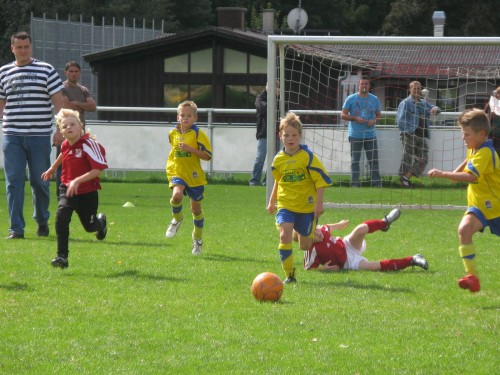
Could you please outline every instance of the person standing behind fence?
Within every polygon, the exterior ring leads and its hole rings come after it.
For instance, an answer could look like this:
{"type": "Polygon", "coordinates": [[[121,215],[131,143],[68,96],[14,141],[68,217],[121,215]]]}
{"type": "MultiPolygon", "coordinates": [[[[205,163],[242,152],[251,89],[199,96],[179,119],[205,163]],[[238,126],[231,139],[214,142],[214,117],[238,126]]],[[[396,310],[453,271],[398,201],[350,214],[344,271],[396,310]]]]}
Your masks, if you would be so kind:
{"type": "MultiPolygon", "coordinates": [[[[75,61],[69,61],[65,67],[65,74],[67,79],[63,83],[64,87],[62,91],[63,101],[63,108],[66,108],[78,111],[80,116],[80,120],[83,126],[83,130],[85,131],[85,112],[96,112],[96,104],[89,91],[87,88],[79,83],[81,71],[80,65],[75,61]]],[[[61,146],[63,140],[59,132],[59,128],[56,128],[56,132],[54,135],[53,143],[56,148],[56,157],[59,155],[61,146]]],[[[56,173],[56,195],[58,195],[58,190],[61,180],[61,167],[59,167],[56,173]]]]}
{"type": "Polygon", "coordinates": [[[201,202],[204,197],[204,187],[207,183],[200,160],[209,160],[213,157],[209,139],[203,131],[196,125],[197,117],[197,105],[192,101],[185,101],[178,105],[178,112],[177,116],[178,124],[169,134],[169,141],[171,148],[166,166],[166,170],[169,186],[172,190],[172,197],[170,201],[173,217],[166,231],[166,237],[171,238],[175,236],[183,220],[182,204],[184,195],[189,196],[194,227],[192,234],[193,245],[192,255],[200,255],[202,251],[202,238],[204,223],[204,214],[201,207],[201,202]]]}
{"type": "MultiPolygon", "coordinates": [[[[249,181],[249,186],[259,186],[261,183],[261,179],[263,172],[264,165],[267,153],[267,102],[268,84],[266,84],[265,90],[258,94],[256,98],[255,104],[257,115],[257,127],[256,131],[257,147],[257,152],[254,164],[252,175],[249,181]]],[[[276,90],[278,96],[279,94],[279,84],[276,80],[276,90]]],[[[279,140],[277,136],[276,145],[276,153],[279,148],[279,140]]],[[[266,175],[262,184],[262,185],[266,185],[266,175]]]]}
{"type": "Polygon", "coordinates": [[[427,166],[429,149],[428,144],[426,139],[430,138],[430,115],[439,113],[440,109],[436,106],[429,104],[422,96],[422,87],[419,81],[412,81],[409,86],[410,95],[399,103],[396,119],[401,135],[401,140],[403,144],[403,157],[401,163],[399,172],[400,176],[400,183],[403,188],[412,188],[411,176],[419,177],[423,172],[427,166]]]}
{"type": "Polygon", "coordinates": [[[360,163],[361,153],[364,149],[370,167],[371,179],[371,186],[376,187],[382,187],[379,171],[378,148],[375,127],[377,119],[381,117],[381,108],[380,103],[377,97],[369,92],[370,88],[370,80],[366,77],[362,77],[359,82],[358,87],[358,92],[348,96],[343,105],[341,117],[343,121],[350,121],[348,126],[351,158],[351,187],[360,187],[360,163]]]}
{"type": "Polygon", "coordinates": [[[493,92],[488,102],[485,107],[484,111],[489,115],[490,123],[491,127],[489,135],[489,138],[493,140],[493,146],[496,151],[500,157],[500,85],[493,92]]]}
{"type": "Polygon", "coordinates": [[[52,104],[56,114],[63,105],[62,92],[63,85],[57,71],[48,63],[32,58],[32,38],[27,32],[19,32],[12,35],[11,40],[11,50],[15,57],[15,61],[0,67],[0,113],[3,123],[3,144],[4,168],[10,226],[8,239],[24,239],[25,222],[23,213],[24,203],[24,190],[26,178],[26,167],[28,167],[30,184],[32,188],[34,213],[33,217],[38,224],[37,235],[44,237],[49,235],[48,219],[49,221],[50,183],[42,180],[41,176],[50,166],[52,122],[53,115],[52,104]]]}
{"type": "Polygon", "coordinates": [[[254,163],[252,175],[249,181],[249,186],[259,186],[261,183],[261,179],[263,172],[264,163],[266,158],[267,150],[267,95],[268,85],[266,84],[265,90],[258,94],[256,98],[255,104],[257,115],[257,127],[256,131],[257,147],[257,151],[256,158],[254,163]]]}

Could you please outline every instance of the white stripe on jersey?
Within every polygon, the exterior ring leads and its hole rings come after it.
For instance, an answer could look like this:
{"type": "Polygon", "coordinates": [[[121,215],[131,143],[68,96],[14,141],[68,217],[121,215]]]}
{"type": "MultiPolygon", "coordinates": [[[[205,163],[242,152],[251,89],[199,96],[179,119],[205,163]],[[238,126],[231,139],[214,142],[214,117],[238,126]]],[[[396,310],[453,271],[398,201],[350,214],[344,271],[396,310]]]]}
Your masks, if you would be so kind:
{"type": "Polygon", "coordinates": [[[94,140],[90,139],[86,139],[83,143],[82,147],[85,153],[90,156],[93,160],[100,164],[108,166],[105,158],[101,151],[101,149],[98,143],[94,140]]]}
{"type": "Polygon", "coordinates": [[[49,135],[52,130],[52,107],[51,96],[59,91],[63,88],[60,78],[57,72],[50,64],[34,59],[26,66],[18,67],[13,63],[7,64],[0,68],[0,99],[5,100],[5,106],[3,114],[3,130],[4,134],[24,135],[28,134],[37,135],[49,135]]]}

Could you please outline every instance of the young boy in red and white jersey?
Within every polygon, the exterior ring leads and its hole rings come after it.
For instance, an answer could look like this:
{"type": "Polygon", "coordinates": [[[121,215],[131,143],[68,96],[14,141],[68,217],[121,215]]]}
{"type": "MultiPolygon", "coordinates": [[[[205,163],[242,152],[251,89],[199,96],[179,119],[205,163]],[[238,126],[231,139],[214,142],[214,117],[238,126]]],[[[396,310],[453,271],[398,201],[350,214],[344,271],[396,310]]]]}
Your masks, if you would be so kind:
{"type": "Polygon", "coordinates": [[[334,224],[328,224],[317,227],[314,234],[314,242],[310,249],[305,252],[304,261],[304,268],[308,270],[313,269],[328,271],[351,270],[394,271],[400,270],[412,266],[417,266],[427,270],[428,266],[427,260],[420,254],[399,259],[389,259],[378,261],[368,261],[363,255],[366,249],[366,243],[365,238],[367,234],[380,230],[387,231],[392,223],[398,219],[401,211],[397,208],[393,210],[381,220],[368,220],[359,225],[348,235],[343,238],[335,237],[331,232],[336,229],[345,229],[349,223],[347,219],[334,224]]]}
{"type": "Polygon", "coordinates": [[[461,128],[463,141],[468,149],[466,159],[453,171],[448,172],[437,169],[431,169],[427,174],[433,178],[444,178],[468,183],[467,193],[468,207],[458,227],[459,244],[459,251],[467,275],[457,281],[462,289],[468,289],[472,292],[479,292],[480,286],[476,264],[476,249],[473,243],[473,235],[478,232],[483,232],[489,225],[491,233],[500,236],[500,159],[493,146],[493,141],[488,138],[490,130],[490,123],[487,114],[482,110],[475,108],[463,112],[458,118],[458,123],[461,128]]]}
{"type": "Polygon", "coordinates": [[[59,186],[58,205],[56,216],[57,256],[51,261],[52,266],[64,269],[69,266],[68,258],[69,252],[69,227],[73,211],[76,211],[84,228],[88,232],[95,232],[97,240],[103,240],[107,235],[106,216],[102,213],[97,215],[98,203],[98,192],[101,188],[99,177],[102,171],[108,167],[105,155],[105,149],[88,134],[84,134],[83,125],[80,120],[78,112],[70,109],[61,109],[56,116],[57,124],[64,139],[61,148],[61,152],[50,168],[41,175],[44,181],[54,177],[58,167],[62,164],[61,186],[59,186]]]}

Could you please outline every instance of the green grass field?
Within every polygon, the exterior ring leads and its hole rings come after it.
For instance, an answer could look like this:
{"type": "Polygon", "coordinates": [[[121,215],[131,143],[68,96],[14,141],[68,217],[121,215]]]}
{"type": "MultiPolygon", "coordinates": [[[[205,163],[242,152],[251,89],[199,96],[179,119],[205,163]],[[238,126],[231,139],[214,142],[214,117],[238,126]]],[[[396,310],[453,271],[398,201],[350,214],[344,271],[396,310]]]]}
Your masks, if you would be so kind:
{"type": "MultiPolygon", "coordinates": [[[[369,235],[366,257],[373,260],[423,253],[429,261],[429,271],[410,268],[397,273],[357,272],[326,273],[301,270],[302,254],[295,246],[298,285],[287,285],[279,303],[258,303],[249,291],[252,280],[259,272],[270,271],[283,277],[277,252],[278,236],[273,217],[265,211],[265,188],[233,185],[207,185],[204,204],[205,218],[204,253],[199,258],[191,255],[191,224],[187,219],[174,239],[166,239],[164,233],[170,218],[169,206],[170,190],[163,184],[105,182],[100,197],[100,210],[108,214],[109,236],[101,243],[83,230],[75,214],[71,226],[70,249],[70,268],[64,271],[52,268],[49,262],[56,254],[54,219],[50,221],[51,232],[49,238],[36,238],[36,226],[31,217],[31,192],[26,195],[25,213],[27,224],[25,240],[2,241],[2,271],[0,275],[0,373],[5,374],[495,374],[500,367],[499,350],[500,282],[496,257],[500,248],[500,241],[488,232],[476,236],[482,291],[475,294],[459,289],[455,281],[463,275],[456,231],[462,212],[455,210],[403,210],[401,217],[387,233],[379,232],[369,235]],[[126,202],[132,202],[136,208],[121,207],[126,202]]],[[[385,209],[330,209],[321,218],[322,223],[348,218],[351,223],[349,230],[363,220],[383,217],[385,209]]],[[[373,189],[327,189],[325,200],[329,202],[370,199],[373,189]]],[[[4,181],[0,186],[0,225],[6,237],[8,226],[4,181]]],[[[460,190],[445,196],[461,197],[459,204],[464,204],[465,192],[460,190]]],[[[54,216],[57,202],[53,199],[51,211],[54,216]]],[[[190,216],[187,199],[184,214],[190,216]]]]}

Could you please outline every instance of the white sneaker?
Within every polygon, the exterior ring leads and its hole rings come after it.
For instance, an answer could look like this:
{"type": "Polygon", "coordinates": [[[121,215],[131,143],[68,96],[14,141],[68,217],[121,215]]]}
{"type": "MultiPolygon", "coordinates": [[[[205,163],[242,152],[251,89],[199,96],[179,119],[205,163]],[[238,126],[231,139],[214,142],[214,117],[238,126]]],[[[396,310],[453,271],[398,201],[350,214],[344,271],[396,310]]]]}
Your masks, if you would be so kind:
{"type": "Polygon", "coordinates": [[[166,233],[166,237],[169,238],[173,238],[176,234],[182,222],[182,221],[177,222],[174,218],[171,222],[167,229],[166,233]]]}
{"type": "Polygon", "coordinates": [[[202,251],[202,246],[203,242],[200,238],[199,240],[194,240],[193,238],[193,245],[192,254],[195,255],[201,255],[202,251]]]}

